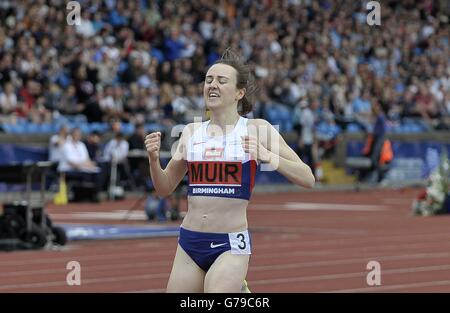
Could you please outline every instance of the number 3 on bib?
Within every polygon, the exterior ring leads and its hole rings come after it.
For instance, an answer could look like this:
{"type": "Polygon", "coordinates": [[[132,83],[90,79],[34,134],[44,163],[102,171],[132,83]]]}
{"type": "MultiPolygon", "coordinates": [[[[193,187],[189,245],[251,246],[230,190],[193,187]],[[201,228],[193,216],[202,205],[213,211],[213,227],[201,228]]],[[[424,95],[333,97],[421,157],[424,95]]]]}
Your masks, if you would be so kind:
{"type": "Polygon", "coordinates": [[[251,254],[250,237],[248,231],[242,231],[244,232],[229,233],[229,238],[231,249],[231,253],[234,254],[251,254]]]}

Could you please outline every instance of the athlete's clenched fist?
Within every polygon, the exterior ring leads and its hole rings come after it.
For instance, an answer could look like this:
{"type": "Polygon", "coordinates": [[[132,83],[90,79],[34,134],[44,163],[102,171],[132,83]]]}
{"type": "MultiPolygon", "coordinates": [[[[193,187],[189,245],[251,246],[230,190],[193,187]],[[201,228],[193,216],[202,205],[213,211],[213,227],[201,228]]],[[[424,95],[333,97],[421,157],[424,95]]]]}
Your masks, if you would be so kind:
{"type": "Polygon", "coordinates": [[[159,154],[161,146],[161,132],[155,132],[148,134],[145,138],[145,143],[146,149],[150,159],[153,160],[158,160],[159,158],[159,154]]]}
{"type": "Polygon", "coordinates": [[[245,153],[249,153],[250,157],[250,159],[255,160],[257,160],[263,163],[266,163],[270,161],[270,154],[268,150],[260,143],[256,137],[247,135],[245,136],[241,136],[242,144],[243,149],[245,153]]]}

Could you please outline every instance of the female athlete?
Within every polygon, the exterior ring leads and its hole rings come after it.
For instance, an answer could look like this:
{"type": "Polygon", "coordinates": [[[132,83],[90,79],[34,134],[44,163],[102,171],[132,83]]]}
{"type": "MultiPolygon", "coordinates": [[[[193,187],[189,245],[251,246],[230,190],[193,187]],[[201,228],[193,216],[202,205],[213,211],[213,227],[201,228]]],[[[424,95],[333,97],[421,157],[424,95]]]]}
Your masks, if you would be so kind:
{"type": "Polygon", "coordinates": [[[248,229],[246,211],[254,183],[254,178],[258,164],[268,164],[296,185],[311,188],[314,184],[314,177],[311,170],[286,143],[275,128],[264,119],[248,119],[241,116],[250,112],[252,107],[248,99],[250,69],[240,61],[236,54],[228,49],[219,61],[210,67],[206,74],[203,92],[206,105],[210,112],[210,120],[188,124],[183,130],[176,151],[164,170],[160,166],[159,156],[161,139],[161,132],[152,133],[146,136],[145,143],[149,158],[151,179],[159,196],[170,196],[187,172],[189,180],[188,189],[188,211],[182,223],[176,253],[167,287],[167,292],[240,292],[247,273],[251,249],[251,241],[248,229]]]}

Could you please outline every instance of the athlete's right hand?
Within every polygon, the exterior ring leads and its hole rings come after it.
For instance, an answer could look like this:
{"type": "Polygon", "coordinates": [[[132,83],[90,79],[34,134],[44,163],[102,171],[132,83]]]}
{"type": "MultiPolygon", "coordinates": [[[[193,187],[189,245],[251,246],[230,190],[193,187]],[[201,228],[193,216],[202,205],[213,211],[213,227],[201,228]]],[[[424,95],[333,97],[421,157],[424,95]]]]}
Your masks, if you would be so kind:
{"type": "Polygon", "coordinates": [[[145,138],[145,144],[148,155],[151,160],[157,160],[159,159],[159,155],[161,144],[161,132],[156,132],[148,134],[145,138]]]}

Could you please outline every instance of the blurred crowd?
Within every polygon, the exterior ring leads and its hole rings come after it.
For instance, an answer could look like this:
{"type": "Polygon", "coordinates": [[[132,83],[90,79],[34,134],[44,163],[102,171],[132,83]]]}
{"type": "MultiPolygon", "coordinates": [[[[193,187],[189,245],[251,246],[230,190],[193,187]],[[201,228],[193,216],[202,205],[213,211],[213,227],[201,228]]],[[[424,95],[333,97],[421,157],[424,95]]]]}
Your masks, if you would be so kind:
{"type": "Polygon", "coordinates": [[[94,131],[84,136],[79,128],[70,129],[66,126],[62,126],[59,132],[51,136],[49,142],[49,161],[54,162],[56,168],[50,175],[52,186],[55,190],[62,188],[58,179],[62,173],[64,180],[69,186],[69,201],[90,201],[97,202],[101,201],[100,192],[105,191],[109,200],[125,198],[124,191],[149,191],[144,208],[148,220],[156,220],[160,222],[179,219],[180,194],[182,187],[178,187],[171,196],[164,197],[158,196],[148,174],[149,172],[146,153],[131,154],[140,151],[144,145],[145,130],[143,124],[138,124],[133,134],[127,138],[123,134],[120,121],[115,120],[112,124],[113,136],[107,140],[102,140],[102,135],[98,132],[94,131]]]}
{"type": "Polygon", "coordinates": [[[400,123],[404,118],[417,118],[429,129],[449,129],[450,101],[450,5],[448,1],[381,0],[381,26],[369,26],[366,22],[366,1],[320,0],[195,0],[191,1],[169,0],[79,0],[81,8],[80,25],[67,25],[66,0],[1,0],[0,6],[0,123],[14,123],[19,119],[26,119],[35,123],[48,123],[60,115],[84,115],[89,122],[105,122],[113,119],[135,124],[156,122],[168,126],[192,121],[194,116],[204,116],[202,84],[206,70],[228,46],[236,49],[252,66],[258,89],[254,94],[255,108],[250,116],[271,119],[269,112],[272,107],[288,108],[293,129],[303,121],[344,131],[350,123],[355,123],[363,130],[370,131],[372,106],[379,106],[390,124],[400,123]],[[308,107],[313,113],[302,118],[302,111],[308,107]]]}

